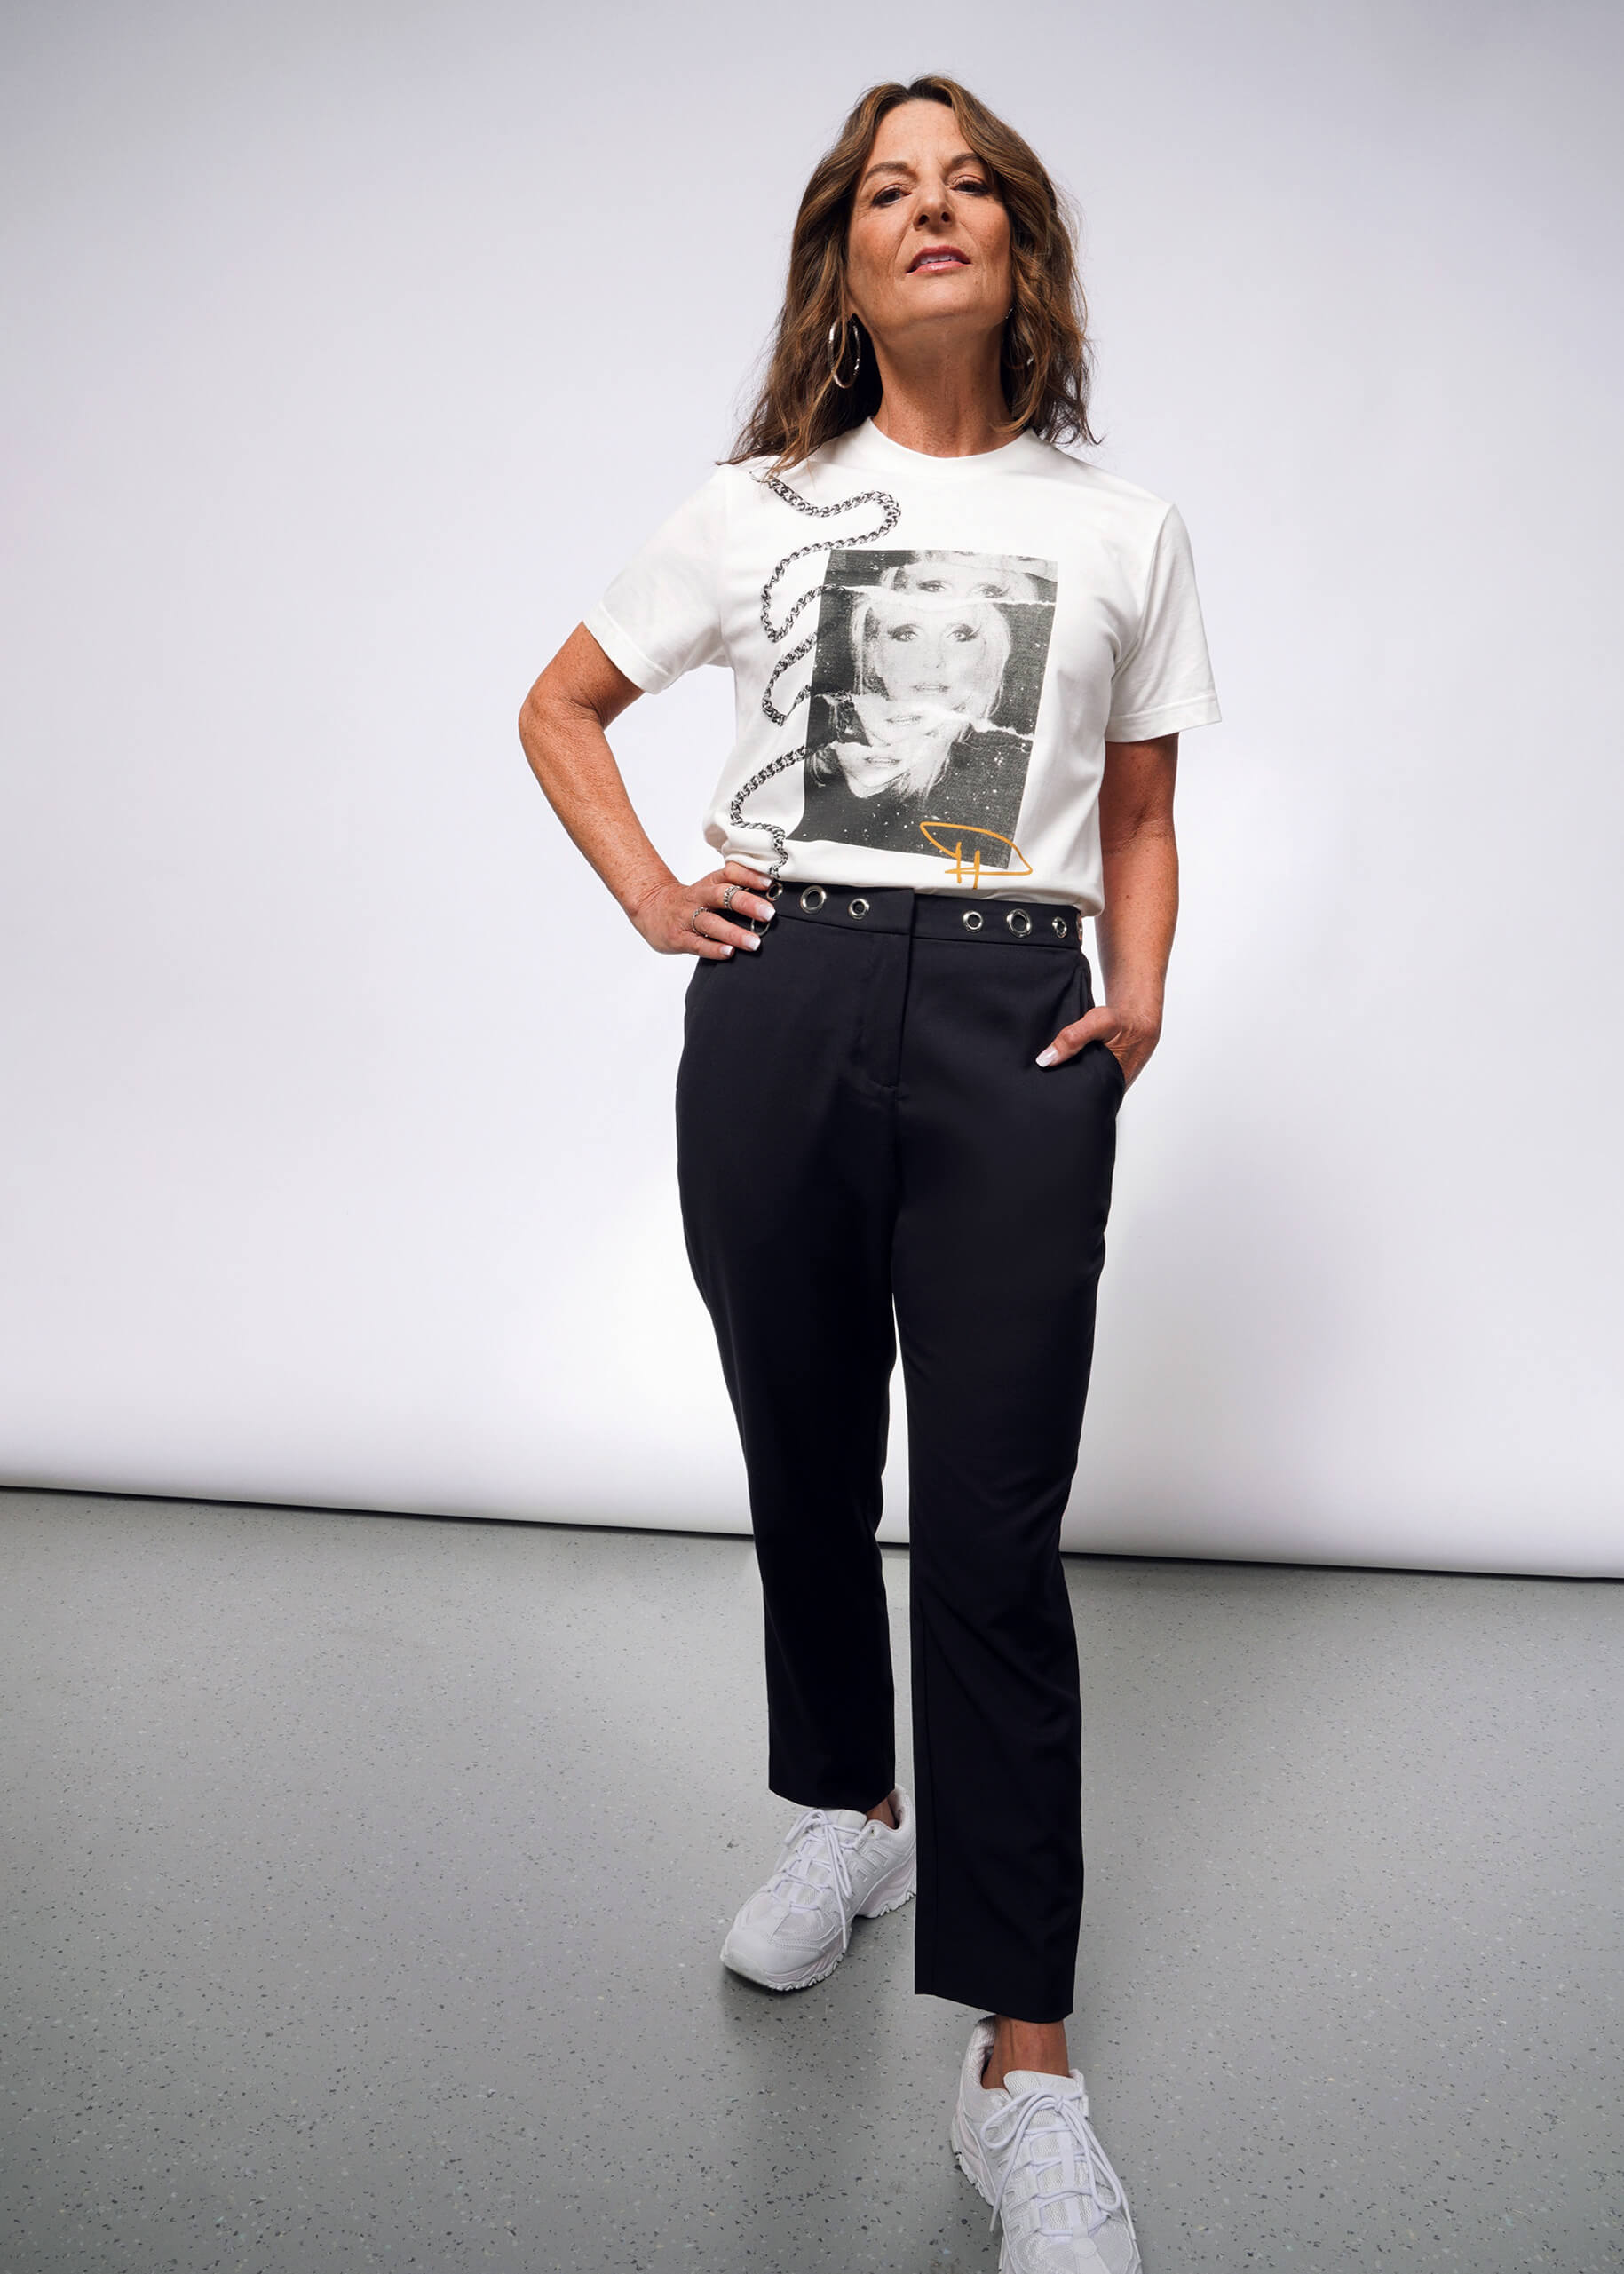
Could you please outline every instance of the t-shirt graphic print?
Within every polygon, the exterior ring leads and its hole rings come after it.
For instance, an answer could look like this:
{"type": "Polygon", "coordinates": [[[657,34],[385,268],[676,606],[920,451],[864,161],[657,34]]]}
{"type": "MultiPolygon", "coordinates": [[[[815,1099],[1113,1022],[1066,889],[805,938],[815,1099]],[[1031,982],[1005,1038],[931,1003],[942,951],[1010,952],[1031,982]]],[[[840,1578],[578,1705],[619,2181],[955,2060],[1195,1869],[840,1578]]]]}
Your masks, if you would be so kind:
{"type": "Polygon", "coordinates": [[[894,444],[868,421],[782,474],[765,460],[721,465],[636,555],[583,621],[609,659],[638,689],[654,693],[701,664],[724,664],[733,674],[735,734],[705,815],[704,836],[718,854],[796,885],[907,886],[927,893],[994,893],[1097,913],[1103,899],[1097,806],[1107,741],[1148,740],[1217,719],[1187,536],[1175,507],[1028,434],[989,452],[942,460],[894,444]]]}
{"type": "Polygon", "coordinates": [[[1033,747],[1056,606],[1057,565],[1042,559],[952,551],[850,551],[830,553],[820,595],[804,743],[803,810],[791,837],[913,854],[934,851],[972,876],[978,868],[1030,873],[1015,842],[1033,747]]]}

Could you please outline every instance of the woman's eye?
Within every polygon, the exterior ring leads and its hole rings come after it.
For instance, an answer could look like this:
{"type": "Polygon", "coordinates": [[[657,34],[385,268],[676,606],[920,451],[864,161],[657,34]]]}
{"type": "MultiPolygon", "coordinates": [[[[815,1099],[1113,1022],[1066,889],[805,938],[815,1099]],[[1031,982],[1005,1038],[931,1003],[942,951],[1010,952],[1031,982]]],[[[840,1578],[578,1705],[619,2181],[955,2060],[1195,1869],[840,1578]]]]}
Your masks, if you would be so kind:
{"type": "Polygon", "coordinates": [[[948,637],[954,641],[963,643],[973,641],[978,637],[978,627],[966,622],[960,622],[949,627],[948,637]]]}
{"type": "Polygon", "coordinates": [[[981,178],[967,177],[951,185],[955,190],[967,191],[986,194],[990,186],[981,178]]]}
{"type": "Polygon", "coordinates": [[[872,201],[875,206],[883,206],[893,203],[904,194],[899,186],[892,185],[883,188],[875,194],[872,201]]]}
{"type": "Polygon", "coordinates": [[[887,636],[892,642],[913,642],[918,636],[917,628],[912,624],[903,623],[890,628],[887,636]]]}

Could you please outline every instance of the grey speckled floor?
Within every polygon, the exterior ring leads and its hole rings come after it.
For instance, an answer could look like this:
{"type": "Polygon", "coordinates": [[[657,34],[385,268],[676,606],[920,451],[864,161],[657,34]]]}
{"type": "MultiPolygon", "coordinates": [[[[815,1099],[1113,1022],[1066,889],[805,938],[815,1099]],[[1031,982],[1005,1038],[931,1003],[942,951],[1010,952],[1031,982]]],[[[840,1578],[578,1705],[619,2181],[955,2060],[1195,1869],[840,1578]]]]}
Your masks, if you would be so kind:
{"type": "MultiPolygon", "coordinates": [[[[0,1763],[5,1784],[3,2274],[300,2274],[306,2269],[717,2270],[717,2274],[992,2268],[996,2253],[943,2135],[967,2015],[909,1993],[910,1913],[860,1928],[849,1961],[812,1993],[774,2001],[718,1970],[719,1930],[768,1860],[786,1811],[763,1792],[757,1597],[748,1546],[740,1542],[11,1493],[0,1496],[0,1763]]],[[[1624,1590],[1610,1584],[1081,1560],[1070,1566],[1085,1669],[1090,1883],[1073,2043],[1137,2211],[1147,2274],[1320,2268],[1601,2274],[1620,2268],[1620,1731],[1624,1725],[1624,1590]]],[[[907,1557],[887,1560],[900,1614],[907,1557]]]]}

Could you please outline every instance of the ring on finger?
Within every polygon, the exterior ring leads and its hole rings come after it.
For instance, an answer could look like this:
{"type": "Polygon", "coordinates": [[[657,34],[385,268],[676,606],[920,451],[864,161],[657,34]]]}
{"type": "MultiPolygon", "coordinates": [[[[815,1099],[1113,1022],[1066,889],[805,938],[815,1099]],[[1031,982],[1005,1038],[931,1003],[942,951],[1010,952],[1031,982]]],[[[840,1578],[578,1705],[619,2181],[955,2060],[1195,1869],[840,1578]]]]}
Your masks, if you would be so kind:
{"type": "Polygon", "coordinates": [[[733,900],[741,887],[737,883],[728,883],[724,889],[721,897],[721,909],[725,914],[731,911],[733,900]]]}
{"type": "Polygon", "coordinates": [[[707,937],[700,930],[698,919],[703,910],[702,904],[694,907],[690,916],[690,929],[701,938],[707,937]]]}

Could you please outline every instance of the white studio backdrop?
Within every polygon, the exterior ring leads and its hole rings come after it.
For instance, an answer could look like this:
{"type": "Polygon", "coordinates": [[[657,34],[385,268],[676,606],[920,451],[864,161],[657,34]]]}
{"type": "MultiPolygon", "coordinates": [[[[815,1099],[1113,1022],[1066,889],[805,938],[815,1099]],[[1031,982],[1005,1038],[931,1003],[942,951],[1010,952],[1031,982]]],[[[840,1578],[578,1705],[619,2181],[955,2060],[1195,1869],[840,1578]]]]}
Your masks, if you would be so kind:
{"type": "MultiPolygon", "coordinates": [[[[1561,1573],[1620,1573],[1620,839],[1617,13],[1568,5],[971,7],[952,0],[922,30],[872,11],[473,4],[93,7],[12,7],[3,32],[5,486],[0,1472],[16,1483],[654,1526],[743,1529],[743,1482],[706,1319],[686,1275],[673,1183],[670,1096],[687,964],[651,958],[567,845],[522,764],[513,719],[529,680],[626,556],[709,470],[773,313],[793,207],[809,167],[862,84],[937,67],[963,77],[1023,129],[1084,208],[1106,464],[1180,503],[1192,533],[1226,725],[1188,738],[1181,790],[1186,892],[1163,1051],[1127,1105],[1096,1375],[1067,1544],[1131,1552],[1561,1573]]],[[[709,867],[695,819],[729,732],[729,690],[710,672],[632,710],[615,736],[634,795],[674,865],[709,867]]]]}

